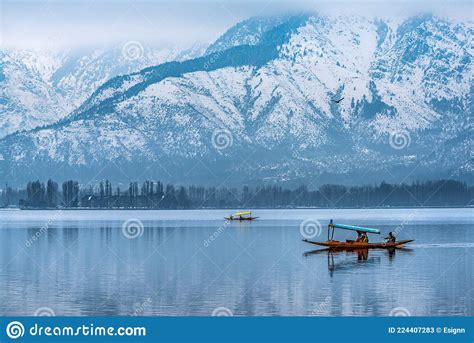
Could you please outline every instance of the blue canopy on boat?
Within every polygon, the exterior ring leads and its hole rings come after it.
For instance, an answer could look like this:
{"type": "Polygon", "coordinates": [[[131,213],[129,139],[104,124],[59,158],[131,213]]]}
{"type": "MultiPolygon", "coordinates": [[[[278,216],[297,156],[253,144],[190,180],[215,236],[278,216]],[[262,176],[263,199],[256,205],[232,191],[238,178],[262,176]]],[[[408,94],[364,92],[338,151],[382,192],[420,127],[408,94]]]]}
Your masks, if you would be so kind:
{"type": "Polygon", "coordinates": [[[342,229],[358,231],[363,232],[378,234],[380,234],[380,230],[378,229],[368,228],[356,226],[342,224],[338,224],[334,223],[333,226],[333,227],[342,229]]]}

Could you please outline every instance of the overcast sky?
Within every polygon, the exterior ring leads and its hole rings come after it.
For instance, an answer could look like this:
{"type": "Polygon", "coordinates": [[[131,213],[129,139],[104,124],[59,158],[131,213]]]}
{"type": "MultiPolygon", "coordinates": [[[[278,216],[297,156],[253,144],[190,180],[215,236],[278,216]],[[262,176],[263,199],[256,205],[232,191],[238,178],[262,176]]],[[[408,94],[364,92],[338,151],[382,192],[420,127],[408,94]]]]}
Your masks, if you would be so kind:
{"type": "Polygon", "coordinates": [[[168,1],[80,0],[1,0],[1,42],[3,48],[59,48],[116,43],[131,40],[136,40],[159,46],[172,44],[185,45],[198,42],[211,42],[237,22],[255,15],[269,15],[292,11],[316,11],[333,14],[359,14],[383,16],[394,15],[405,15],[422,11],[434,12],[435,14],[465,20],[474,16],[472,1],[460,0],[453,1],[409,0],[388,1],[384,0],[356,0],[287,2],[282,0],[240,1],[235,0],[209,1],[168,1]]]}

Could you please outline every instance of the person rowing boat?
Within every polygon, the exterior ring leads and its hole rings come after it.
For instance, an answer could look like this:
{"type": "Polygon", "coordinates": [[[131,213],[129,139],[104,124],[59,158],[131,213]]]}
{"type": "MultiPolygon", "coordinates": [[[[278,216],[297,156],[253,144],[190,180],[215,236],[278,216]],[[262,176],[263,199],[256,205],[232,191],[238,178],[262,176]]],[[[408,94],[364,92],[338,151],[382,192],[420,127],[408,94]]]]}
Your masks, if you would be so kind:
{"type": "Polygon", "coordinates": [[[386,242],[389,243],[394,243],[396,242],[396,238],[392,232],[389,232],[388,236],[386,237],[385,238],[386,242]]]}

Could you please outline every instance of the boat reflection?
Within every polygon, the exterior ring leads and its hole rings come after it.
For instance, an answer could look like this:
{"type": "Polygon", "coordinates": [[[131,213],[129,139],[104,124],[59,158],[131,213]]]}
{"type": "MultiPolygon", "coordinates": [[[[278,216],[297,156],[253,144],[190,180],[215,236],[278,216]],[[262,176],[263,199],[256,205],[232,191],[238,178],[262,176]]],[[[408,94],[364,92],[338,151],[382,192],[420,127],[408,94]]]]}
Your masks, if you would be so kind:
{"type": "Polygon", "coordinates": [[[397,251],[403,251],[408,252],[412,249],[385,249],[381,255],[381,251],[372,252],[373,256],[369,257],[369,249],[353,249],[349,250],[343,249],[331,249],[320,249],[304,252],[303,257],[309,257],[313,255],[327,255],[327,260],[328,270],[332,276],[335,271],[342,271],[349,270],[353,271],[355,269],[371,265],[378,264],[381,262],[382,255],[388,255],[389,261],[393,261],[396,255],[397,251]],[[347,257],[342,259],[341,257],[347,257]]]}

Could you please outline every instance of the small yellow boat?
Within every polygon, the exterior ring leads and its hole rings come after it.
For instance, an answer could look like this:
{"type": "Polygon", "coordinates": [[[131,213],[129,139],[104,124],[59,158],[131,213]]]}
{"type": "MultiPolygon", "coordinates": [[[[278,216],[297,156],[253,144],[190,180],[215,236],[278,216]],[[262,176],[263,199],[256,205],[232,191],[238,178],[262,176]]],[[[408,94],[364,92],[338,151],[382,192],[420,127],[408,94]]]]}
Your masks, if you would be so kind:
{"type": "Polygon", "coordinates": [[[227,220],[248,221],[254,220],[260,217],[252,217],[252,212],[238,212],[236,213],[224,218],[227,220]]]}

